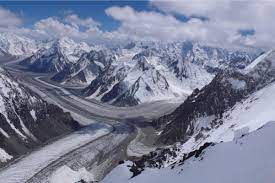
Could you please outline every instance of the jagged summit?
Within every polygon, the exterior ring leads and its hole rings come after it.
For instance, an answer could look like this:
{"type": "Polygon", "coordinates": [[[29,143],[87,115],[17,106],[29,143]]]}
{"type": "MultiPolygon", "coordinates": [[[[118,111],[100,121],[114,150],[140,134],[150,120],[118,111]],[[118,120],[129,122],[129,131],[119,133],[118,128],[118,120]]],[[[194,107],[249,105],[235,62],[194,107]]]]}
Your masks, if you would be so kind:
{"type": "Polygon", "coordinates": [[[30,55],[34,53],[40,48],[41,44],[39,41],[35,41],[31,39],[24,36],[19,36],[15,34],[6,32],[0,32],[0,48],[1,52],[7,54],[16,56],[25,55],[30,55]]]}
{"type": "Polygon", "coordinates": [[[69,64],[60,72],[53,76],[52,80],[63,83],[70,84],[82,85],[83,84],[85,85],[90,84],[91,81],[95,79],[95,77],[99,75],[110,62],[110,58],[107,54],[107,53],[101,50],[99,51],[91,50],[90,52],[86,52],[82,54],[77,62],[73,64],[69,64]]]}
{"type": "Polygon", "coordinates": [[[49,47],[50,48],[42,48],[36,52],[36,53],[29,57],[25,59],[21,62],[21,65],[27,66],[30,70],[38,72],[57,72],[61,71],[68,65],[72,64],[77,61],[82,54],[90,50],[90,47],[85,43],[77,43],[70,39],[66,37],[55,40],[53,41],[52,41],[49,47]]]}
{"type": "Polygon", "coordinates": [[[253,56],[240,52],[231,52],[223,49],[204,46],[189,42],[184,43],[152,44],[138,43],[129,47],[110,51],[111,54],[116,58],[114,62],[111,62],[112,67],[106,67],[103,69],[111,69],[111,72],[105,71],[98,75],[84,91],[85,96],[106,102],[110,102],[115,104],[126,105],[127,99],[132,104],[137,104],[146,101],[150,101],[160,99],[168,99],[187,95],[197,88],[201,88],[210,82],[219,71],[228,68],[243,68],[251,62],[253,56]],[[123,104],[122,99],[126,101],[123,104]],[[162,84],[159,83],[161,80],[162,84]]]}

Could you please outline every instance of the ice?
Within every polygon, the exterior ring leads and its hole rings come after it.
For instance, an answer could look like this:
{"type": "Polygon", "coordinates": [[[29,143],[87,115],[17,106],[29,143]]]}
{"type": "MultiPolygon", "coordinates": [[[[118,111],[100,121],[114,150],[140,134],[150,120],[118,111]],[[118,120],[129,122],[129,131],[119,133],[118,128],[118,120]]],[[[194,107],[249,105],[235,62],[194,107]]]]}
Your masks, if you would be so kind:
{"type": "Polygon", "coordinates": [[[24,182],[30,178],[36,173],[49,164],[72,150],[76,149],[81,146],[102,136],[110,132],[111,128],[104,128],[104,126],[100,127],[97,124],[94,129],[95,124],[90,125],[92,126],[86,128],[79,132],[76,132],[66,137],[56,141],[53,143],[44,147],[39,150],[35,151],[27,156],[23,158],[19,161],[13,164],[6,169],[0,172],[0,180],[5,180],[5,183],[20,183],[24,182]]]}

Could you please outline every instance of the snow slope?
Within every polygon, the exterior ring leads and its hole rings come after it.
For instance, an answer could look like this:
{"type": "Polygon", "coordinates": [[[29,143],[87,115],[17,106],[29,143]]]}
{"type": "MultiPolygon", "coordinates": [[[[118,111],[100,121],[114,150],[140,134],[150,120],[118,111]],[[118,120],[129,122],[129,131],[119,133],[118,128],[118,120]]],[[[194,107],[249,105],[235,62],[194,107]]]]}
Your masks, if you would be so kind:
{"type": "Polygon", "coordinates": [[[275,149],[273,141],[275,137],[275,124],[273,122],[266,125],[262,128],[241,138],[238,138],[233,141],[221,143],[207,148],[199,158],[192,157],[184,162],[184,164],[171,169],[170,167],[161,169],[147,169],[139,175],[131,179],[131,174],[128,168],[125,164],[119,166],[110,173],[102,182],[105,183],[118,182],[122,183],[125,182],[142,183],[146,182],[155,183],[162,183],[173,182],[178,183],[182,182],[195,183],[202,182],[221,183],[219,182],[228,183],[258,183],[262,182],[269,183],[274,183],[274,169],[275,159],[272,157],[275,149]]]}
{"type": "Polygon", "coordinates": [[[250,64],[244,69],[244,73],[246,73],[246,74],[250,72],[261,62],[269,56],[270,56],[271,53],[275,51],[274,50],[270,50],[270,51],[264,53],[258,57],[250,64]]]}
{"type": "MultiPolygon", "coordinates": [[[[271,121],[275,121],[275,112],[274,114],[275,107],[275,103],[274,99],[275,95],[275,82],[264,88],[252,94],[247,98],[238,103],[231,109],[224,114],[223,120],[222,118],[223,124],[216,129],[215,128],[203,133],[204,138],[197,141],[195,139],[196,134],[191,137],[188,141],[183,144],[178,146],[181,151],[177,152],[178,156],[175,159],[171,157],[166,163],[168,163],[164,166],[168,166],[182,158],[183,155],[187,153],[197,149],[201,146],[207,142],[215,142],[213,143],[228,142],[234,140],[235,134],[244,130],[248,133],[250,133],[260,128],[268,122],[271,121]]],[[[198,125],[200,121],[205,121],[207,117],[198,120],[198,125]]]]}
{"type": "Polygon", "coordinates": [[[30,55],[37,51],[42,45],[42,44],[31,39],[23,36],[19,36],[15,34],[6,32],[0,32],[0,54],[1,56],[1,52],[9,55],[19,56],[23,56],[30,55]]]}
{"type": "Polygon", "coordinates": [[[201,88],[210,82],[218,71],[228,67],[237,68],[241,69],[245,66],[250,63],[253,57],[247,53],[237,52],[232,52],[219,48],[215,48],[204,46],[194,43],[173,43],[169,44],[153,43],[149,44],[133,43],[130,48],[120,48],[110,51],[114,56],[113,60],[110,67],[106,67],[98,76],[94,78],[89,86],[83,90],[84,96],[106,102],[121,106],[128,105],[136,105],[141,103],[159,100],[168,100],[172,98],[183,97],[191,93],[196,88],[201,88]]]}
{"type": "Polygon", "coordinates": [[[62,70],[67,66],[74,63],[80,58],[82,54],[88,51],[90,51],[90,47],[85,43],[84,42],[78,43],[74,42],[73,40],[66,37],[61,38],[48,43],[48,47],[39,49],[39,50],[29,57],[20,62],[21,65],[25,66],[29,69],[36,72],[57,72],[62,70]]]}
{"type": "Polygon", "coordinates": [[[102,72],[108,63],[110,58],[108,58],[108,56],[106,52],[102,50],[100,51],[92,50],[92,51],[84,53],[80,56],[79,60],[72,64],[68,64],[63,70],[59,72],[51,78],[53,80],[67,85],[71,84],[80,85],[89,85],[91,82],[93,80],[102,72]]]}
{"type": "Polygon", "coordinates": [[[65,166],[60,167],[56,172],[54,172],[49,181],[51,183],[75,183],[81,180],[84,180],[88,182],[91,182],[95,180],[93,177],[93,175],[84,168],[81,169],[77,171],[72,170],[71,168],[65,165],[65,166]]]}

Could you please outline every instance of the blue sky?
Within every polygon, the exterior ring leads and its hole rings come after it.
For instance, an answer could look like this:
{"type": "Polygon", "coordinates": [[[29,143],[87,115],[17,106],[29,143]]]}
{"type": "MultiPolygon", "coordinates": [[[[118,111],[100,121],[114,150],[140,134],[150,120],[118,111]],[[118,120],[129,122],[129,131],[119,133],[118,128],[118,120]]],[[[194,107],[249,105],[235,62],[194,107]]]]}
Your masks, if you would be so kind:
{"type": "Polygon", "coordinates": [[[101,23],[101,28],[108,31],[116,29],[119,25],[119,22],[114,20],[110,17],[106,15],[105,11],[108,7],[115,6],[124,6],[128,5],[139,11],[146,10],[150,11],[157,8],[152,7],[147,1],[68,1],[30,1],[26,2],[10,1],[0,1],[0,5],[1,5],[5,8],[18,13],[22,15],[24,19],[24,25],[28,27],[32,26],[38,20],[53,16],[57,16],[59,17],[69,13],[74,13],[78,15],[83,18],[87,17],[91,17],[95,20],[101,23]]]}

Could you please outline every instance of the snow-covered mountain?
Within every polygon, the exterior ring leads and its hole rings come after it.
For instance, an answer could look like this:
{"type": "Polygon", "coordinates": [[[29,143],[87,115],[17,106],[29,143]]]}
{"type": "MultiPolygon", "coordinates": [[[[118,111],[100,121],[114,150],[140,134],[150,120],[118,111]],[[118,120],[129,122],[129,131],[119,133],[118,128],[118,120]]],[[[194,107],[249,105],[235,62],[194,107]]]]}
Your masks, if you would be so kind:
{"type": "Polygon", "coordinates": [[[77,43],[66,37],[45,44],[39,50],[29,57],[19,63],[34,72],[58,72],[52,79],[65,85],[83,86],[87,86],[82,92],[83,96],[105,102],[121,106],[131,105],[158,100],[163,100],[172,99],[178,97],[185,97],[191,93],[196,88],[201,88],[210,82],[219,70],[222,70],[228,67],[238,69],[242,69],[251,62],[255,55],[243,52],[234,52],[223,49],[200,45],[196,43],[187,42],[175,43],[163,43],[151,42],[147,43],[139,42],[127,44],[126,46],[106,47],[90,47],[85,42],[77,43]]]}
{"type": "Polygon", "coordinates": [[[218,71],[228,67],[238,69],[242,69],[251,62],[254,56],[243,52],[232,52],[217,48],[202,46],[188,42],[183,43],[163,44],[152,44],[148,45],[140,44],[135,45],[134,42],[131,47],[117,49],[113,57],[114,58],[109,67],[105,67],[104,71],[99,74],[83,92],[84,96],[106,102],[121,106],[126,105],[134,105],[145,102],[164,99],[169,99],[177,97],[183,97],[191,93],[195,88],[201,88],[210,82],[218,71]]]}
{"type": "Polygon", "coordinates": [[[142,181],[165,182],[172,180],[175,182],[181,182],[185,180],[189,182],[200,182],[201,180],[209,182],[273,182],[273,161],[270,153],[274,148],[272,143],[274,124],[265,124],[275,121],[275,115],[274,111],[275,107],[274,99],[275,89],[275,51],[273,50],[260,56],[249,65],[242,71],[229,70],[220,72],[208,85],[199,90],[195,90],[185,101],[181,106],[172,113],[154,121],[159,136],[158,143],[170,145],[145,155],[139,160],[122,165],[115,169],[103,182],[117,181],[120,182],[144,182],[142,181]],[[200,176],[197,176],[197,172],[201,172],[200,176]],[[264,171],[259,174],[259,169],[264,171]],[[217,174],[222,176],[217,179],[217,174]]]}
{"type": "Polygon", "coordinates": [[[75,63],[66,65],[66,67],[55,75],[53,76],[52,80],[63,83],[67,84],[80,85],[86,85],[92,81],[103,71],[106,66],[110,64],[111,60],[110,55],[105,50],[101,50],[97,51],[95,50],[91,50],[93,51],[87,52],[82,54],[79,60],[75,63]]]}
{"type": "Polygon", "coordinates": [[[20,62],[21,65],[28,67],[28,69],[37,72],[58,72],[62,70],[68,65],[75,63],[81,56],[84,53],[90,50],[90,48],[85,42],[77,43],[70,39],[66,37],[62,38],[58,39],[49,43],[49,48],[42,48],[35,53],[29,57],[20,62]]]}
{"type": "Polygon", "coordinates": [[[30,55],[34,53],[41,47],[41,43],[38,42],[26,37],[17,35],[12,33],[4,32],[0,32],[0,55],[6,55],[21,56],[25,56],[30,55]]]}
{"type": "MultiPolygon", "coordinates": [[[[162,137],[159,139],[164,143],[173,142],[177,140],[181,140],[185,141],[190,135],[196,133],[199,128],[197,126],[197,119],[203,118],[207,117],[209,121],[208,125],[212,125],[211,128],[217,127],[222,123],[221,119],[224,117],[224,113],[246,97],[264,87],[275,80],[273,61],[275,64],[274,51],[270,51],[265,54],[260,56],[256,59],[242,71],[230,70],[223,71],[216,75],[210,84],[206,86],[201,90],[195,90],[179,108],[175,112],[168,116],[165,116],[166,121],[169,121],[169,124],[165,126],[162,137]],[[180,124],[181,128],[177,128],[180,124]]],[[[157,126],[163,127],[159,121],[156,121],[157,126]]]]}
{"type": "Polygon", "coordinates": [[[26,153],[27,153],[51,139],[71,132],[80,128],[80,125],[75,121],[72,118],[68,113],[64,113],[63,110],[56,106],[45,102],[38,96],[26,88],[19,84],[4,70],[0,68],[0,141],[0,167],[9,161],[14,159],[26,153]]]}

